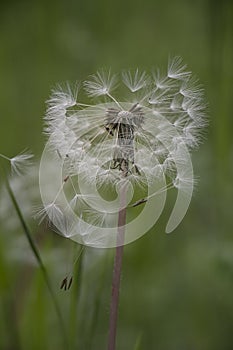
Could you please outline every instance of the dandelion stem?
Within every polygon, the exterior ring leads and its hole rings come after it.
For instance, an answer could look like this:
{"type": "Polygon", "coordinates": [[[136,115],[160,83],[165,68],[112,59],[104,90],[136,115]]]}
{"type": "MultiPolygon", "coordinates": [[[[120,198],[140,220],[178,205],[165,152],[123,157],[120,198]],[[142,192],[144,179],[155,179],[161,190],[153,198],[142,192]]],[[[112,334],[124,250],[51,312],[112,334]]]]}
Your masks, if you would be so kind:
{"type": "Polygon", "coordinates": [[[23,217],[23,215],[18,204],[14,194],[7,178],[6,179],[6,183],[7,189],[13,204],[15,208],[20,221],[30,246],[34,254],[39,266],[41,270],[46,284],[54,304],[55,309],[60,323],[61,328],[64,338],[64,343],[67,347],[68,342],[64,323],[60,308],[54,292],[51,283],[46,269],[43,263],[42,259],[34,241],[33,242],[32,236],[28,227],[23,217]]]}
{"type": "Polygon", "coordinates": [[[117,245],[115,255],[114,266],[112,280],[112,289],[110,310],[109,331],[108,346],[108,350],[115,350],[116,338],[117,323],[118,311],[119,299],[120,281],[122,264],[124,243],[125,230],[126,216],[126,201],[127,187],[123,186],[120,192],[120,207],[118,219],[118,224],[117,245]]]}

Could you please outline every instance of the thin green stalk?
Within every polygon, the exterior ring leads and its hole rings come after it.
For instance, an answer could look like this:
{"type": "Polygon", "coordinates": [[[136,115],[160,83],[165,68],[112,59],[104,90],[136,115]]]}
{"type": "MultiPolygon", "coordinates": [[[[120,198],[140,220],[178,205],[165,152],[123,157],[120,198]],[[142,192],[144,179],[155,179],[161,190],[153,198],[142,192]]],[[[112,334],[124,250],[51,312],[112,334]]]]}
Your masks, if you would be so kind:
{"type": "Polygon", "coordinates": [[[142,345],[142,333],[143,332],[139,333],[138,338],[137,336],[136,342],[134,348],[134,350],[140,350],[142,345]]]}
{"type": "Polygon", "coordinates": [[[49,278],[47,271],[43,263],[42,259],[34,241],[32,238],[30,231],[24,219],[21,211],[13,192],[11,187],[7,178],[6,179],[6,183],[7,189],[18,216],[30,246],[32,250],[40,268],[46,284],[54,304],[55,309],[57,314],[64,339],[64,342],[67,348],[68,341],[67,337],[64,323],[61,311],[57,300],[51,284],[49,278]]]}

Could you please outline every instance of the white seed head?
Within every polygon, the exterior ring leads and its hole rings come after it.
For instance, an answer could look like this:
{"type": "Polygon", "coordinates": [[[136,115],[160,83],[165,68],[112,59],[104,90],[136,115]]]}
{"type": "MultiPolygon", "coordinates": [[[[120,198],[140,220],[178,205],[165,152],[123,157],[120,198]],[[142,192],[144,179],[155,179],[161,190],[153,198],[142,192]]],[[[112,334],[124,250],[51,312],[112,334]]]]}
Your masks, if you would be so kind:
{"type": "MultiPolygon", "coordinates": [[[[205,105],[203,101],[203,91],[196,80],[186,68],[180,57],[176,57],[169,61],[167,75],[162,75],[159,71],[150,78],[145,71],[141,72],[137,69],[134,73],[127,71],[122,72],[122,82],[130,91],[132,98],[127,102],[122,103],[110,94],[116,87],[116,75],[112,75],[110,71],[100,71],[89,80],[83,83],[84,89],[90,97],[108,95],[109,102],[92,105],[85,105],[77,101],[77,88],[73,92],[68,84],[63,91],[60,85],[57,90],[53,90],[48,103],[48,107],[45,119],[47,124],[45,131],[50,137],[50,145],[65,162],[67,173],[72,176],[81,171],[86,179],[91,181],[97,172],[100,183],[120,181],[122,172],[127,167],[127,175],[140,175],[140,157],[136,156],[140,152],[142,159],[146,159],[148,148],[158,161],[166,161],[166,154],[170,157],[170,151],[178,148],[179,144],[185,144],[190,148],[196,148],[202,138],[202,130],[206,123],[205,112],[205,105]],[[141,100],[134,101],[134,94],[139,90],[143,91],[141,100]]],[[[149,169],[155,167],[152,161],[143,171],[144,175],[141,174],[142,181],[146,181],[146,176],[150,173],[149,169]]],[[[17,168],[17,160],[12,160],[13,166],[17,168]]]]}
{"type": "MultiPolygon", "coordinates": [[[[186,173],[185,169],[189,166],[188,151],[198,146],[203,137],[203,129],[206,124],[205,107],[203,91],[198,82],[186,68],[180,57],[176,57],[168,63],[167,73],[163,74],[158,70],[150,76],[144,71],[124,71],[118,81],[115,75],[108,71],[102,70],[83,83],[84,94],[93,99],[98,98],[96,104],[84,104],[77,100],[77,87],[74,92],[67,84],[65,89],[53,90],[49,100],[45,118],[46,124],[45,132],[49,137],[48,146],[63,163],[64,178],[69,178],[72,183],[70,187],[64,182],[62,190],[68,187],[69,197],[67,202],[73,210],[80,209],[85,201],[89,202],[82,215],[83,221],[93,221],[87,206],[91,206],[89,195],[107,188],[107,192],[116,190],[123,179],[132,186],[147,189],[156,182],[169,178],[170,182],[159,193],[167,188],[176,188],[185,193],[192,181],[192,173],[186,173]],[[120,95],[120,83],[128,92],[129,99],[115,97],[120,95]],[[112,93],[119,86],[117,94],[112,93]]],[[[60,213],[58,196],[50,201],[45,210],[54,221],[64,221],[64,214],[60,213]]],[[[103,225],[109,225],[110,220],[106,220],[102,211],[103,225]]],[[[96,213],[102,212],[100,208],[96,208],[96,213]]],[[[79,91],[83,87],[79,84],[79,91]]],[[[64,235],[68,237],[67,231],[64,235]]],[[[106,205],[106,200],[102,206],[106,205]]]]}

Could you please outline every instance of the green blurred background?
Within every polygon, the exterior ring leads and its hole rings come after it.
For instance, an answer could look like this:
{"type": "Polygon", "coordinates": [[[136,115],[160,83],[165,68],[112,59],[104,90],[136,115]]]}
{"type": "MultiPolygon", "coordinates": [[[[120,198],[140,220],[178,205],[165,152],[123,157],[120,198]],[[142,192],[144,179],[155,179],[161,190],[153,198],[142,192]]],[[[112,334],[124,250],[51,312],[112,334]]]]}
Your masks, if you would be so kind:
{"type": "MultiPolygon", "coordinates": [[[[199,350],[233,350],[233,237],[232,204],[233,149],[232,145],[233,123],[233,2],[229,0],[173,0],[154,0],[82,1],[77,0],[57,1],[2,0],[0,7],[0,99],[1,126],[0,152],[11,157],[28,147],[39,159],[45,139],[42,134],[45,103],[54,84],[58,82],[82,80],[100,68],[109,67],[116,72],[124,68],[138,67],[148,69],[159,66],[166,67],[169,56],[180,55],[204,85],[209,106],[210,125],[205,143],[193,155],[194,167],[199,183],[187,215],[179,227],[170,236],[164,233],[167,220],[173,203],[167,203],[166,209],[154,229],[137,241],[125,247],[123,269],[117,343],[118,349],[199,350]]],[[[64,349],[54,308],[43,279],[21,230],[6,224],[17,214],[10,209],[10,216],[4,217],[0,226],[0,350],[37,349],[64,349]]],[[[78,268],[78,277],[70,291],[64,292],[59,289],[59,284],[72,264],[72,258],[76,253],[72,243],[51,232],[44,234],[34,221],[29,221],[35,239],[39,246],[61,307],[69,335],[70,349],[105,349],[106,345],[111,287],[111,275],[114,251],[110,250],[106,252],[87,249],[81,259],[78,268]]]]}

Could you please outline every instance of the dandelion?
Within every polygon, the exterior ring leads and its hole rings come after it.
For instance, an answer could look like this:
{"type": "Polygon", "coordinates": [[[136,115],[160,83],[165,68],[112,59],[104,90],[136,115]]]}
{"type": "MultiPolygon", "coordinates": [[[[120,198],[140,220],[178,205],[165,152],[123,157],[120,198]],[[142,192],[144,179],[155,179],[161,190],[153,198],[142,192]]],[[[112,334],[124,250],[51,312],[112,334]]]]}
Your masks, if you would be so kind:
{"type": "MultiPolygon", "coordinates": [[[[57,160],[60,177],[60,186],[53,178],[54,196],[48,198],[47,193],[43,194],[45,206],[41,213],[42,217],[47,213],[63,235],[81,243],[97,247],[108,247],[117,246],[113,282],[113,292],[110,317],[109,349],[115,349],[116,321],[123,245],[137,239],[151,227],[159,216],[153,210],[160,211],[159,203],[164,203],[166,191],[173,188],[178,190],[177,200],[167,226],[167,232],[171,232],[180,222],[184,216],[190,202],[194,183],[192,167],[189,153],[199,145],[203,139],[203,129],[206,125],[205,106],[202,89],[196,78],[187,70],[180,57],[176,57],[170,60],[165,74],[158,70],[150,75],[144,71],[124,71],[118,76],[109,71],[101,70],[79,85],[73,92],[68,84],[64,90],[60,87],[54,90],[47,102],[46,123],[45,131],[49,138],[43,158],[47,152],[53,154],[57,160]],[[135,223],[126,223],[126,210],[140,205],[144,206],[139,218],[135,219],[135,223]],[[90,104],[81,103],[78,97],[78,92],[83,89],[90,104]],[[127,99],[119,97],[124,90],[128,90],[127,99]],[[70,218],[71,230],[67,236],[66,228],[70,218]],[[137,188],[145,192],[137,199],[137,188]],[[151,209],[150,215],[144,213],[151,209]]],[[[43,174],[43,162],[40,170],[43,174]]],[[[49,180],[44,177],[45,183],[49,180]]]]}
{"type": "MultiPolygon", "coordinates": [[[[176,57],[168,62],[167,72],[163,75],[159,69],[150,76],[147,72],[138,70],[132,71],[124,71],[118,76],[106,70],[101,70],[82,83],[76,84],[73,90],[68,83],[64,86],[60,85],[53,91],[47,102],[46,122],[45,133],[49,136],[48,148],[57,159],[63,172],[63,182],[51,199],[46,202],[42,217],[47,213],[58,222],[62,223],[63,217],[62,210],[67,211],[68,206],[80,217],[80,212],[85,212],[85,221],[93,222],[90,208],[98,211],[106,216],[106,206],[110,212],[117,208],[110,202],[99,199],[100,192],[115,192],[124,181],[135,190],[139,187],[145,192],[144,198],[154,197],[150,190],[159,180],[169,179],[166,189],[174,188],[188,195],[187,187],[192,193],[193,185],[193,172],[186,170],[189,159],[189,152],[197,147],[203,141],[203,130],[207,123],[205,113],[205,105],[203,95],[203,90],[198,81],[186,68],[180,57],[176,57]],[[78,96],[81,89],[91,99],[89,104],[81,103],[78,96]],[[120,85],[128,90],[128,97],[127,101],[117,98],[120,94],[120,85]],[[60,192],[64,193],[67,200],[63,209],[59,201],[60,192]],[[93,197],[97,197],[95,204],[93,209],[93,197]],[[59,220],[53,212],[59,213],[59,220]],[[112,204],[114,209],[109,210],[112,204]],[[117,88],[118,92],[113,96],[117,88]]],[[[21,155],[11,159],[12,168],[17,172],[21,163],[29,159],[30,155],[21,155]]],[[[110,233],[106,239],[111,242],[110,233]]],[[[158,189],[151,191],[157,194],[158,189]]],[[[116,234],[111,240],[116,240],[116,234]]]]}

